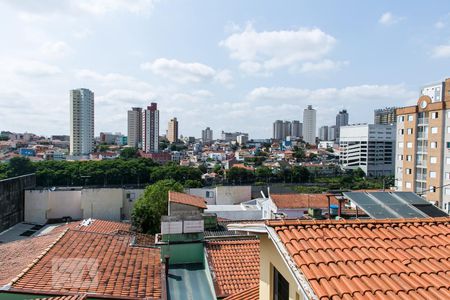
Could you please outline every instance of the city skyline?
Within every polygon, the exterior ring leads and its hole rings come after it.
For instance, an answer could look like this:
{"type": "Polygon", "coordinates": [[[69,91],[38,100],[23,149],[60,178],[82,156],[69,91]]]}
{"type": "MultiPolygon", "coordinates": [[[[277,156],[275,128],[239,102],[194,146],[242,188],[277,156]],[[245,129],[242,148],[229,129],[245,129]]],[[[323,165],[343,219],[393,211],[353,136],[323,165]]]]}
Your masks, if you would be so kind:
{"type": "Polygon", "coordinates": [[[185,136],[198,136],[207,125],[214,131],[243,131],[255,138],[270,137],[273,125],[265,120],[299,120],[306,104],[313,104],[318,111],[317,125],[328,125],[338,110],[346,108],[352,111],[352,123],[370,122],[374,109],[389,106],[394,103],[398,106],[412,105],[422,85],[442,79],[450,65],[448,40],[450,18],[446,12],[423,4],[408,5],[386,2],[368,5],[352,1],[347,1],[358,14],[349,24],[344,12],[347,6],[340,3],[327,4],[331,11],[322,12],[323,3],[290,2],[282,6],[267,2],[251,2],[245,3],[173,2],[144,0],[133,3],[107,0],[97,5],[86,5],[87,1],[66,1],[57,5],[50,1],[40,1],[39,5],[25,5],[10,1],[0,1],[0,14],[5,25],[0,30],[0,36],[7,42],[0,50],[2,70],[0,125],[2,129],[18,132],[31,131],[45,135],[69,133],[67,91],[81,86],[96,92],[95,132],[127,132],[126,111],[131,107],[144,107],[155,100],[161,107],[161,132],[165,132],[168,120],[176,114],[183,125],[179,133],[185,136]],[[20,113],[33,123],[32,129],[18,117],[20,113]],[[419,18],[425,22],[414,22],[419,18]]]}

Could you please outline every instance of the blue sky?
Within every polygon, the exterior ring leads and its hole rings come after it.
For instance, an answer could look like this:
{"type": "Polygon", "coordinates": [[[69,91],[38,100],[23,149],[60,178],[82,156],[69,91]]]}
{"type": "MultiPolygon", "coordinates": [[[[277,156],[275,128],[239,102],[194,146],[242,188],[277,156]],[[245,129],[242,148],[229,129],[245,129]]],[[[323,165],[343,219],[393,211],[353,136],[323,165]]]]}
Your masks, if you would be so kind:
{"type": "Polygon", "coordinates": [[[446,1],[413,2],[408,1],[259,1],[72,0],[0,0],[0,40],[0,130],[25,131],[41,134],[69,134],[69,89],[84,87],[94,90],[96,105],[96,135],[101,131],[126,132],[126,111],[133,106],[144,106],[153,101],[157,101],[161,112],[161,133],[165,132],[169,118],[176,117],[180,120],[180,134],[199,136],[203,127],[210,126],[218,137],[220,130],[249,132],[255,138],[270,137],[274,119],[302,119],[302,111],[309,103],[318,110],[318,125],[331,125],[339,108],[348,108],[351,122],[372,122],[374,108],[414,104],[422,85],[442,80],[450,74],[450,12],[446,1]]]}

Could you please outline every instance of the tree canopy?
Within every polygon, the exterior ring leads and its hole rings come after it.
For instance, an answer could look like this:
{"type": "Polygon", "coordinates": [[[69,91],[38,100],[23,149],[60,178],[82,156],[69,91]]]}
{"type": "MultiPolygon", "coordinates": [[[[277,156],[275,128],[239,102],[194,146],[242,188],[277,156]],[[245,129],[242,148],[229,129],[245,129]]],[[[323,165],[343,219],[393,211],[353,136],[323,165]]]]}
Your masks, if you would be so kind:
{"type": "Polygon", "coordinates": [[[132,214],[132,218],[133,224],[139,232],[154,234],[160,232],[160,225],[161,217],[168,214],[168,192],[170,191],[183,192],[183,186],[174,180],[169,180],[165,179],[157,182],[147,187],[141,197],[139,197],[134,206],[132,214]]]}

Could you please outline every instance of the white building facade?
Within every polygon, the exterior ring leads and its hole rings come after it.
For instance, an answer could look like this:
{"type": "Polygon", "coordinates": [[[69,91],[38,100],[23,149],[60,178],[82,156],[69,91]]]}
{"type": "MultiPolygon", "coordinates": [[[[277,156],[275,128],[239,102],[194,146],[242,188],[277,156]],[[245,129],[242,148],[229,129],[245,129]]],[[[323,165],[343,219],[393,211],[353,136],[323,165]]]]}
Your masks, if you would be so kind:
{"type": "Polygon", "coordinates": [[[312,105],[308,105],[308,106],[305,110],[304,108],[303,119],[303,138],[305,142],[315,146],[316,142],[316,110],[312,108],[312,105]]]}
{"type": "Polygon", "coordinates": [[[395,154],[395,125],[367,124],[355,124],[341,127],[340,142],[340,152],[339,161],[341,166],[345,169],[354,169],[361,168],[369,177],[386,176],[393,175],[395,166],[394,162],[395,154]]]}
{"type": "Polygon", "coordinates": [[[94,93],[88,89],[82,88],[80,89],[70,90],[70,156],[81,156],[88,155],[94,151],[94,93]]]}

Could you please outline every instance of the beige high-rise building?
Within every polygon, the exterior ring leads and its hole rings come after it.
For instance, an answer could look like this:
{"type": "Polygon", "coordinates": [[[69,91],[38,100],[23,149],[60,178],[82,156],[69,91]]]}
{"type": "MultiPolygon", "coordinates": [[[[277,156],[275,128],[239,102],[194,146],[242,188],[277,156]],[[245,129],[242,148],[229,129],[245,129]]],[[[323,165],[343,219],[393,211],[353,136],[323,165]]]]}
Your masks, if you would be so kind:
{"type": "Polygon", "coordinates": [[[178,138],[178,123],[177,118],[173,118],[169,120],[168,125],[167,138],[170,143],[172,143],[177,142],[178,138]]]}
{"type": "Polygon", "coordinates": [[[130,146],[136,148],[140,148],[142,145],[142,108],[138,107],[133,107],[132,110],[128,110],[128,142],[127,140],[128,146],[130,146]]]}
{"type": "Polygon", "coordinates": [[[81,156],[88,155],[94,151],[94,93],[88,89],[82,88],[80,89],[70,90],[70,155],[75,156],[81,156]]]}
{"type": "Polygon", "coordinates": [[[434,203],[447,212],[450,210],[450,88],[450,78],[443,82],[422,87],[421,94],[416,105],[396,109],[397,120],[396,157],[395,164],[396,180],[396,187],[398,191],[412,191],[422,195],[429,201],[434,203]]]}
{"type": "Polygon", "coordinates": [[[157,108],[157,103],[152,103],[147,108],[143,110],[142,115],[142,146],[143,150],[147,153],[155,153],[159,152],[159,111],[157,108]]]}

